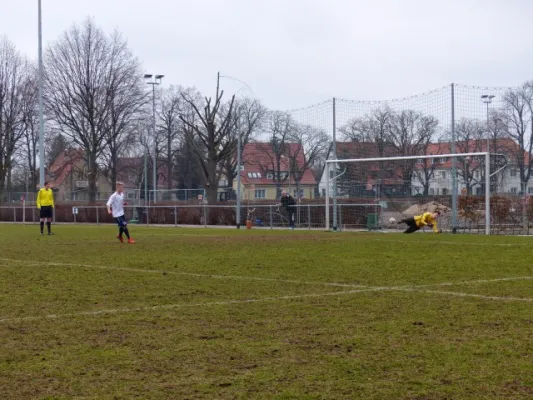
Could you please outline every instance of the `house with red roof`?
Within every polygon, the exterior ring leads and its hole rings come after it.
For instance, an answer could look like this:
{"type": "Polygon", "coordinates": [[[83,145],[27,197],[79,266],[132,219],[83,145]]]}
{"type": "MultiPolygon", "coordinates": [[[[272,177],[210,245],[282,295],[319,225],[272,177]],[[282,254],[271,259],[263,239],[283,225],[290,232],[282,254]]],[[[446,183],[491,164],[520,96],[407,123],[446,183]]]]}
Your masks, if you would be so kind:
{"type": "MultiPolygon", "coordinates": [[[[56,194],[56,201],[88,201],[88,183],[87,176],[88,170],[85,155],[82,149],[70,148],[59,154],[48,169],[47,174],[47,178],[56,194]]],[[[140,189],[142,185],[144,173],[144,161],[142,157],[120,157],[117,162],[117,181],[124,182],[124,189],[127,199],[131,200],[140,199],[142,196],[140,189]]],[[[110,181],[103,172],[99,174],[96,184],[97,188],[96,199],[102,201],[107,199],[112,193],[112,186],[110,181]]],[[[157,187],[163,189],[167,184],[166,168],[161,167],[164,163],[160,161],[158,171],[158,178],[157,187]]],[[[150,183],[149,191],[153,189],[150,183]]]]}
{"type": "MultiPolygon", "coordinates": [[[[275,151],[271,142],[246,143],[242,151],[242,165],[240,173],[242,199],[249,200],[278,200],[280,190],[285,190],[296,198],[302,198],[311,199],[315,197],[317,183],[311,169],[306,162],[303,149],[296,143],[286,143],[280,151],[275,151]]],[[[237,181],[234,179],[233,190],[237,191],[237,181]]]]}
{"type": "MultiPolygon", "coordinates": [[[[347,167],[346,172],[337,180],[337,196],[373,195],[378,184],[389,193],[416,195],[451,195],[452,187],[452,157],[442,157],[429,159],[420,159],[412,161],[405,170],[399,161],[384,163],[378,168],[376,163],[359,163],[356,168],[354,163],[341,164],[347,167]]],[[[512,138],[501,138],[489,142],[491,153],[503,155],[505,157],[492,157],[492,170],[497,172],[491,179],[491,192],[518,194],[522,191],[517,157],[521,157],[518,144],[512,138]]],[[[484,194],[484,156],[459,158],[456,164],[458,191],[476,194],[484,194]]],[[[397,156],[399,152],[391,145],[384,145],[382,149],[377,149],[376,143],[353,142],[337,142],[337,155],[338,159],[388,157],[397,156]]],[[[456,153],[486,152],[487,148],[487,140],[456,141],[456,153]]],[[[451,142],[430,143],[420,155],[452,154],[451,142]]],[[[325,168],[319,183],[320,196],[325,196],[326,188],[325,168]]],[[[528,194],[533,194],[533,179],[526,189],[528,194]]],[[[524,154],[523,165],[529,165],[528,155],[524,154]]],[[[332,182],[334,171],[330,170],[330,191],[332,182]]],[[[333,159],[331,149],[327,159],[333,159]]]]}

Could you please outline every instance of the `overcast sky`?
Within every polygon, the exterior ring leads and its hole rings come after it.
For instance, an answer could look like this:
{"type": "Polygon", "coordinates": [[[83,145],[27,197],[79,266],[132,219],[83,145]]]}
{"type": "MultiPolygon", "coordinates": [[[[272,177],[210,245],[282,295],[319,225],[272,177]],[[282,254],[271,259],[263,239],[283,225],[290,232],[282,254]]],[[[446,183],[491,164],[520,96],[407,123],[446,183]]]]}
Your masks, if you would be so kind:
{"type": "MultiPolygon", "coordinates": [[[[142,61],[147,73],[165,74],[163,83],[195,86],[206,95],[214,95],[217,70],[224,76],[232,76],[248,84],[254,95],[271,108],[284,109],[299,108],[335,97],[358,100],[381,100],[408,96],[453,83],[489,86],[515,86],[533,78],[533,0],[215,0],[159,0],[155,2],[135,0],[43,0],[43,45],[52,42],[66,29],[90,16],[107,32],[117,29],[123,33],[133,51],[142,61]]],[[[37,58],[37,0],[0,0],[0,35],[6,35],[23,52],[32,58],[37,58]]],[[[250,90],[239,83],[225,78],[220,82],[227,92],[251,95],[250,90]]]]}

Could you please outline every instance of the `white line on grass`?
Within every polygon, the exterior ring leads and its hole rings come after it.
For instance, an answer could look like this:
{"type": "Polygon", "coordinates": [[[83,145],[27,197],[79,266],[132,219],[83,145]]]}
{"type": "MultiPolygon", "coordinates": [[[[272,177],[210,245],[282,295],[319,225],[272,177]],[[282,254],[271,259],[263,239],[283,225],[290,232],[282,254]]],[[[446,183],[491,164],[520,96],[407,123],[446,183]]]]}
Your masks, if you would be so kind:
{"type": "Polygon", "coordinates": [[[217,279],[248,280],[255,281],[275,282],[295,284],[310,285],[316,285],[338,287],[363,288],[368,287],[368,285],[362,285],[339,283],[321,282],[317,282],[294,280],[288,280],[273,278],[268,278],[228,275],[205,274],[182,272],[173,271],[155,270],[121,267],[82,264],[62,263],[30,261],[0,258],[0,261],[13,262],[21,263],[27,266],[41,266],[48,265],[52,266],[85,268],[131,272],[155,274],[160,275],[167,274],[171,275],[184,276],[201,277],[217,279]]]}
{"type": "Polygon", "coordinates": [[[191,307],[216,306],[222,306],[238,304],[245,304],[275,301],[304,299],[307,298],[317,298],[329,296],[333,296],[346,295],[358,293],[391,290],[389,287],[373,287],[373,288],[323,293],[317,293],[297,295],[291,295],[276,297],[269,297],[252,299],[219,301],[200,303],[159,305],[148,307],[122,308],[91,311],[84,311],[61,314],[51,314],[39,316],[13,317],[0,319],[0,323],[11,322],[17,322],[50,319],[55,319],[80,316],[95,316],[107,314],[128,313],[135,312],[152,311],[191,307]]]}
{"type": "MultiPolygon", "coordinates": [[[[529,246],[530,243],[489,243],[465,242],[459,242],[449,241],[435,240],[430,243],[435,245],[440,244],[459,245],[464,246],[487,246],[494,247],[492,246],[501,247],[516,247],[529,246]]],[[[400,240],[393,240],[379,239],[367,239],[373,241],[386,242],[390,243],[413,244],[420,245],[419,242],[400,240]]]]}
{"type": "Polygon", "coordinates": [[[508,297],[504,296],[492,296],[459,292],[444,291],[434,290],[429,290],[413,288],[398,288],[395,290],[401,291],[405,291],[421,293],[436,294],[452,296],[461,297],[470,297],[482,299],[486,300],[507,301],[512,301],[533,302],[533,298],[508,297]]]}

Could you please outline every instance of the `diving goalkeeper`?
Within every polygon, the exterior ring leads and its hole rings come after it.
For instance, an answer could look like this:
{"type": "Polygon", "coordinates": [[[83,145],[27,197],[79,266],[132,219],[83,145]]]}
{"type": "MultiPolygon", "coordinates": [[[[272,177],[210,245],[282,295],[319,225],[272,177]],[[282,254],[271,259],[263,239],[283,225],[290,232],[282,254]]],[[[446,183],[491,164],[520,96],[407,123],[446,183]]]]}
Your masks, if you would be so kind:
{"type": "Polygon", "coordinates": [[[437,227],[437,219],[440,215],[439,211],[433,212],[435,213],[425,212],[424,214],[404,219],[398,222],[398,224],[403,223],[407,224],[408,228],[402,233],[412,233],[417,231],[425,226],[429,226],[433,228],[433,233],[440,233],[437,227]]]}

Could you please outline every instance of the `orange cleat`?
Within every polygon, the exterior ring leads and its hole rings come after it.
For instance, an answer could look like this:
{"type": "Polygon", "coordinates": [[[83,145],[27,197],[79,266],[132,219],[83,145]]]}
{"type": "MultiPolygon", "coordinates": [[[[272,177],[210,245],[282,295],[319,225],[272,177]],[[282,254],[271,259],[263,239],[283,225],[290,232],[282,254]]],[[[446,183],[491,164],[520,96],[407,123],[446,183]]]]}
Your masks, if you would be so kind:
{"type": "Polygon", "coordinates": [[[124,241],[123,237],[119,235],[117,235],[117,239],[121,240],[119,241],[123,243],[124,241]]]}
{"type": "Polygon", "coordinates": [[[136,242],[131,238],[129,239],[128,240],[129,245],[130,244],[134,244],[136,242]]]}

